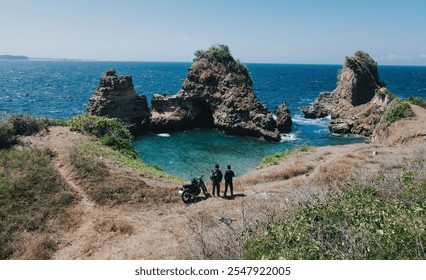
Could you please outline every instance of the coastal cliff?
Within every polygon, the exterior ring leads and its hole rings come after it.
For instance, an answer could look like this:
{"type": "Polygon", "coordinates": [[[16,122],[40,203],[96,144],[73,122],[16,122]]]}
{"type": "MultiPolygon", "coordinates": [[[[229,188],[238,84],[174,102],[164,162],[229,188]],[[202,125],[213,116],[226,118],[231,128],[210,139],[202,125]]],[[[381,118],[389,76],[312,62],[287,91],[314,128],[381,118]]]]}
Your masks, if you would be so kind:
{"type": "Polygon", "coordinates": [[[91,114],[117,118],[133,128],[132,131],[136,134],[141,134],[148,131],[159,132],[181,131],[197,128],[216,128],[229,134],[252,137],[270,141],[279,141],[281,133],[289,133],[292,125],[289,107],[284,103],[276,108],[276,119],[257,98],[253,90],[253,82],[245,65],[234,59],[226,45],[217,45],[204,51],[200,50],[195,53],[194,61],[180,90],[177,94],[171,96],[154,94],[149,110],[144,96],[138,97],[133,88],[130,77],[126,76],[122,77],[115,76],[115,71],[101,79],[98,89],[90,99],[86,111],[91,114]]]}

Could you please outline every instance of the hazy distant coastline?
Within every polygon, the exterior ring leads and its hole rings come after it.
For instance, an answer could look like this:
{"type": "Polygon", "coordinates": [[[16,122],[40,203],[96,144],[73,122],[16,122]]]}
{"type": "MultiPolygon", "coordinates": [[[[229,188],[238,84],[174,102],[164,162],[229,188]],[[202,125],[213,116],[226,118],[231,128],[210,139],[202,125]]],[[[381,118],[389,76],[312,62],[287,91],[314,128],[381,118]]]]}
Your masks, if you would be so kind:
{"type": "Polygon", "coordinates": [[[35,61],[95,61],[97,60],[89,59],[77,59],[57,58],[38,58],[30,57],[22,55],[0,55],[0,60],[16,60],[35,61]]]}
{"type": "Polygon", "coordinates": [[[0,55],[0,60],[29,60],[29,57],[20,55],[16,56],[17,55],[0,55]]]}

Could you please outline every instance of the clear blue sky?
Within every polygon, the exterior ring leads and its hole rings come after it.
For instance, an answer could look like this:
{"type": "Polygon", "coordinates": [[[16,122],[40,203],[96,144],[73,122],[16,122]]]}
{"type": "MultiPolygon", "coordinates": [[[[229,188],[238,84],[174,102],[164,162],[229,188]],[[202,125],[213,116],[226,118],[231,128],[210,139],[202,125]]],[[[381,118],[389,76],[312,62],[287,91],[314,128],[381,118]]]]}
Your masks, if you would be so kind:
{"type": "Polygon", "coordinates": [[[244,62],[299,63],[314,63],[341,64],[345,56],[351,55],[358,50],[365,51],[381,64],[391,64],[426,65],[426,1],[422,0],[316,0],[151,0],[130,0],[126,1],[98,0],[40,0],[36,1],[10,0],[0,0],[0,54],[26,55],[31,57],[72,58],[107,60],[166,61],[192,61],[194,50],[205,49],[214,44],[221,43],[229,45],[233,55],[244,62]]]}

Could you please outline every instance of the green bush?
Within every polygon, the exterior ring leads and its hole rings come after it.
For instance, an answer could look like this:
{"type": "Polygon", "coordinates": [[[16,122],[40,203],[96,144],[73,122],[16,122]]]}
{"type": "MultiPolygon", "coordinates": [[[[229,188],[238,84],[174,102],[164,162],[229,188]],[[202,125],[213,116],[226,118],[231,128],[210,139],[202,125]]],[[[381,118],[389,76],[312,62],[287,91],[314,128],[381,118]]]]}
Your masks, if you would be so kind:
{"type": "Polygon", "coordinates": [[[0,149],[8,147],[12,145],[17,142],[17,135],[15,135],[13,128],[9,123],[7,120],[0,120],[0,149]]]}
{"type": "Polygon", "coordinates": [[[136,150],[133,148],[130,142],[122,138],[110,135],[105,135],[101,137],[101,143],[107,146],[113,147],[114,149],[123,153],[133,158],[136,158],[137,154],[136,150]]]}
{"type": "Polygon", "coordinates": [[[420,97],[415,97],[411,96],[407,98],[406,101],[410,103],[421,107],[426,109],[426,101],[420,97]]]}
{"type": "Polygon", "coordinates": [[[233,60],[230,50],[228,46],[223,44],[218,44],[210,47],[209,49],[205,50],[198,50],[194,53],[195,57],[194,61],[211,56],[218,59],[223,61],[226,60],[233,60]]]}
{"type": "Polygon", "coordinates": [[[413,115],[413,113],[410,106],[407,102],[397,102],[387,113],[385,116],[385,121],[389,123],[393,123],[394,122],[402,119],[408,116],[409,116],[413,115]]]}
{"type": "Polygon", "coordinates": [[[71,118],[65,121],[65,124],[76,130],[86,132],[94,135],[100,139],[102,143],[110,147],[127,155],[129,155],[135,158],[138,152],[133,148],[131,142],[133,138],[130,132],[121,122],[116,119],[110,119],[105,117],[97,116],[87,114],[83,114],[76,117],[71,118]]]}
{"type": "Polygon", "coordinates": [[[28,136],[37,133],[43,129],[47,128],[49,124],[49,120],[46,118],[38,118],[28,115],[15,115],[6,119],[0,120],[0,149],[10,146],[17,143],[18,136],[28,136]]]}
{"type": "Polygon", "coordinates": [[[378,182],[373,180],[373,185],[368,187],[359,185],[344,190],[340,193],[334,192],[328,195],[324,201],[320,201],[315,204],[302,205],[300,209],[286,212],[280,217],[271,222],[259,225],[257,232],[247,243],[245,247],[245,259],[426,259],[426,231],[426,179],[423,173],[419,175],[416,170],[404,170],[399,179],[401,186],[395,190],[394,196],[385,196],[377,189],[384,188],[387,192],[390,186],[380,186],[378,182]]]}

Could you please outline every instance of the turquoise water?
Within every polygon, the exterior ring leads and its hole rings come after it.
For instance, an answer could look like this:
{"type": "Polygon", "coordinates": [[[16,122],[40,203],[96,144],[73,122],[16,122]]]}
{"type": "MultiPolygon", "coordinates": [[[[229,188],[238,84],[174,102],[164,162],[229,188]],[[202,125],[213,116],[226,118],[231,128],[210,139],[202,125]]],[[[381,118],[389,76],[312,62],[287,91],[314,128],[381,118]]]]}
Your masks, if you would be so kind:
{"type": "MultiPolygon", "coordinates": [[[[293,124],[292,133],[284,138],[281,143],[271,143],[227,135],[215,130],[200,130],[162,135],[148,135],[134,140],[134,144],[140,153],[140,157],[146,162],[159,165],[166,171],[185,178],[202,174],[208,175],[214,164],[218,163],[223,167],[230,163],[238,176],[256,167],[265,155],[305,144],[315,146],[355,143],[365,140],[357,137],[332,136],[328,131],[328,119],[314,120],[304,119],[298,107],[311,104],[320,92],[334,90],[336,83],[336,78],[341,65],[296,65],[274,64],[246,64],[254,82],[254,90],[259,99],[271,110],[285,100],[292,110],[293,124]]],[[[11,114],[22,113],[64,119],[84,112],[88,100],[96,88],[100,77],[110,68],[116,68],[118,75],[132,75],[136,91],[140,94],[146,94],[149,101],[154,93],[162,93],[173,94],[178,92],[191,63],[114,62],[62,61],[0,61],[0,117],[11,114]]],[[[380,79],[387,83],[387,87],[399,97],[418,96],[426,98],[426,67],[384,66],[379,68],[380,79]]]]}

